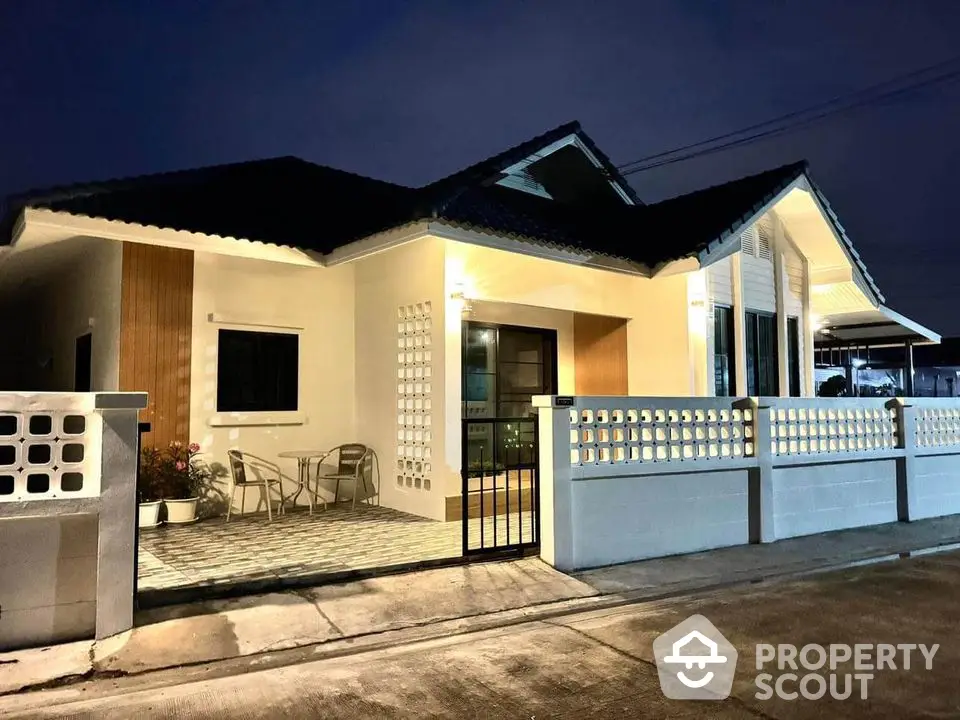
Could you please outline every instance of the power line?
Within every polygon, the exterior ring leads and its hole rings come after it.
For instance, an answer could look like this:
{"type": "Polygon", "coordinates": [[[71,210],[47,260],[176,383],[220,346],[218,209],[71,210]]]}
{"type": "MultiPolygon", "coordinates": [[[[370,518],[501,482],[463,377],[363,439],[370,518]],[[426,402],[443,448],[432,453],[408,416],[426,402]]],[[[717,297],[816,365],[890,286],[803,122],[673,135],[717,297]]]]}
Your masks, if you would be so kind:
{"type": "Polygon", "coordinates": [[[960,60],[960,55],[950,59],[843,96],[838,96],[827,101],[705,140],[647,156],[618,166],[623,176],[731,148],[798,129],[824,118],[853,110],[878,101],[891,98],[929,86],[950,81],[960,76],[960,70],[955,70],[876,94],[877,90],[902,83],[907,79],[927,74],[936,69],[951,65],[960,60]],[[697,149],[731,138],[735,138],[745,133],[795,118],[803,118],[798,122],[777,127],[702,150],[697,149]],[[822,111],[810,117],[802,117],[818,110],[822,111]],[[677,157],[670,157],[679,153],[686,153],[677,157]],[[836,107],[841,101],[847,104],[836,107]]]}

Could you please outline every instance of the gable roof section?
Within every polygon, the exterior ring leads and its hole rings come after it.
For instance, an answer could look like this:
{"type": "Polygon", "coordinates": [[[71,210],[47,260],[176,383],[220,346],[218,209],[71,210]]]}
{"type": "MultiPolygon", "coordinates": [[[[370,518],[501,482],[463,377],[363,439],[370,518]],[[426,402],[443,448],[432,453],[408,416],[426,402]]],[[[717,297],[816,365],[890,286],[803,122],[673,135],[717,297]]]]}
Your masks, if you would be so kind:
{"type": "Polygon", "coordinates": [[[573,121],[559,126],[486,159],[421,188],[434,207],[441,208],[468,188],[493,184],[502,177],[504,170],[519,163],[547,147],[568,137],[574,135],[602,166],[602,170],[609,180],[617,184],[635,205],[643,205],[642,201],[617,168],[582,129],[579,122],[573,121]]]}

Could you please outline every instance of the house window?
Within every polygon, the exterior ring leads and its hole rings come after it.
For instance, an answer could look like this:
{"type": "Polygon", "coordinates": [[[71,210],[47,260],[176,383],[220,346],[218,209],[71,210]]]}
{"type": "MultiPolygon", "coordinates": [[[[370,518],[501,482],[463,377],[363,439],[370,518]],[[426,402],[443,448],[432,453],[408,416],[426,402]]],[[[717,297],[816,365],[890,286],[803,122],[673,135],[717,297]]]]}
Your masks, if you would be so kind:
{"type": "Polygon", "coordinates": [[[290,333],[258,332],[220,329],[218,338],[217,411],[223,412],[297,411],[298,405],[299,335],[290,333]]]}
{"type": "Polygon", "coordinates": [[[800,372],[799,335],[799,320],[795,317],[789,317],[787,320],[787,342],[788,364],[789,394],[792,397],[800,397],[800,372]]]}
{"type": "Polygon", "coordinates": [[[733,308],[724,306],[714,306],[714,350],[715,394],[718,398],[736,396],[735,345],[733,308]]]}
{"type": "Polygon", "coordinates": [[[745,312],[747,393],[751,396],[777,396],[779,392],[779,371],[777,345],[776,315],[757,312],[745,312]]]}

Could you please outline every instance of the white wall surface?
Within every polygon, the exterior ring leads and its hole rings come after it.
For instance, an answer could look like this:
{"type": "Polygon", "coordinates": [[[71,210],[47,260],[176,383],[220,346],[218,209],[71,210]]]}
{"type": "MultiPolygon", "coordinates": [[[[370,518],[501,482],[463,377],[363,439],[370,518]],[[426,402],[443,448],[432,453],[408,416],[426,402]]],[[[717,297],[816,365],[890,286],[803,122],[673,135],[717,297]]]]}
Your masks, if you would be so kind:
{"type": "Polygon", "coordinates": [[[60,517],[0,518],[0,651],[93,637],[96,623],[96,608],[98,519],[96,515],[69,515],[60,517]]]}
{"type": "Polygon", "coordinates": [[[718,472],[609,477],[572,482],[572,538],[575,567],[585,568],[748,543],[748,487],[746,470],[727,470],[718,472]]]}
{"type": "Polygon", "coordinates": [[[913,475],[911,479],[912,493],[910,509],[911,519],[918,519],[943,516],[960,513],[960,455],[917,456],[913,462],[913,475]]]}
{"type": "Polygon", "coordinates": [[[773,468],[773,507],[775,532],[778,539],[897,521],[896,460],[891,459],[860,462],[848,462],[773,468]]]}
{"type": "Polygon", "coordinates": [[[726,257],[707,267],[708,286],[709,296],[712,302],[723,305],[732,306],[734,302],[733,285],[733,266],[732,257],[726,257]]]}
{"type": "Polygon", "coordinates": [[[455,324],[456,344],[451,344],[444,332],[449,302],[444,292],[444,240],[425,238],[355,262],[356,364],[358,436],[378,452],[383,473],[381,504],[407,512],[436,519],[444,519],[447,486],[459,486],[460,458],[457,450],[454,458],[445,458],[447,436],[443,435],[445,403],[451,400],[456,414],[449,424],[459,449],[460,426],[459,395],[459,311],[449,320],[455,324]],[[398,307],[430,302],[432,322],[430,416],[433,425],[423,430],[430,433],[430,440],[422,450],[430,455],[422,460],[430,466],[424,477],[407,482],[408,474],[398,469],[398,307]],[[445,364],[448,349],[458,370],[455,398],[447,398],[445,364]]]}
{"type": "MultiPolygon", "coordinates": [[[[227,450],[235,447],[278,462],[290,478],[297,478],[296,460],[277,459],[278,452],[292,450],[325,450],[342,443],[365,441],[358,432],[355,394],[354,293],[354,268],[350,265],[327,268],[313,268],[199,252],[195,253],[190,415],[191,441],[199,442],[208,462],[227,463],[227,450]],[[299,333],[299,424],[212,426],[216,411],[218,331],[222,328],[299,333]],[[210,322],[210,313],[223,317],[223,322],[210,322]]],[[[247,492],[246,510],[256,508],[258,492],[247,492]]],[[[285,493],[293,488],[287,483],[285,493]]]]}

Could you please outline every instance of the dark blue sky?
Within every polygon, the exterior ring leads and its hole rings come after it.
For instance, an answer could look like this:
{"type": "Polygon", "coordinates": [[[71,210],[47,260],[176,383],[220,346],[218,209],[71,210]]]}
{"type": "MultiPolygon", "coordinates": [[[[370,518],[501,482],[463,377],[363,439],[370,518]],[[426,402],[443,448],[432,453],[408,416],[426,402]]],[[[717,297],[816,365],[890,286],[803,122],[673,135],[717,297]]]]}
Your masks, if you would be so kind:
{"type": "MultiPolygon", "coordinates": [[[[577,119],[617,164],[738,128],[880,82],[960,53],[960,2],[945,0],[728,0],[473,2],[250,0],[4,0],[0,5],[0,194],[26,188],[287,154],[406,184],[422,184],[569,119],[577,119]]],[[[954,219],[960,157],[960,81],[863,109],[790,135],[630,177],[641,196],[650,201],[805,157],[892,306],[941,331],[960,335],[960,318],[954,310],[960,270],[954,219]]]]}

